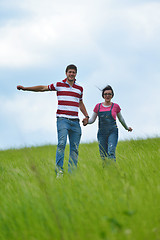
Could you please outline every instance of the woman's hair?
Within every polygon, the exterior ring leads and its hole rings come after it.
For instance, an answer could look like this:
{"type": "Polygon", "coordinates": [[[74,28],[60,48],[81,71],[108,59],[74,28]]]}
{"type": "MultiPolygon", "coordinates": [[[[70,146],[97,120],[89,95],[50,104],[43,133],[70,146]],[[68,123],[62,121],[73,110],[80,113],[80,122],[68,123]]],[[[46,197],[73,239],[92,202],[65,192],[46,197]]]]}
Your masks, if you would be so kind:
{"type": "Polygon", "coordinates": [[[111,90],[112,92],[112,98],[114,96],[114,92],[111,86],[109,85],[108,85],[103,89],[102,90],[102,96],[104,99],[104,92],[107,90],[111,90]]]}
{"type": "Polygon", "coordinates": [[[77,67],[75,65],[71,64],[67,66],[66,69],[66,74],[69,69],[74,69],[76,72],[77,74],[77,67]]]}

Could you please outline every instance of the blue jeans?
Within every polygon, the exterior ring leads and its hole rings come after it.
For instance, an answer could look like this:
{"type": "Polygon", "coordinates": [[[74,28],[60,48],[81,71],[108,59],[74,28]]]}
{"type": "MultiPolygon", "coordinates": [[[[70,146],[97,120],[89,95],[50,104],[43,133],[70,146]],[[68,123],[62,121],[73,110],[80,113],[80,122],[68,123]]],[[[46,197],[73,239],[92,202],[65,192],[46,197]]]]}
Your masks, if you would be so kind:
{"type": "Polygon", "coordinates": [[[57,120],[57,124],[58,142],[56,154],[56,173],[58,169],[63,171],[64,155],[67,139],[67,134],[69,138],[70,150],[68,166],[68,171],[71,172],[74,167],[77,167],[78,157],[78,151],[81,135],[81,128],[79,123],[79,119],[73,120],[61,117],[58,117],[57,120]]]}
{"type": "Polygon", "coordinates": [[[97,134],[99,145],[99,149],[100,155],[103,160],[105,160],[106,157],[115,161],[116,161],[116,158],[115,153],[118,140],[118,128],[112,128],[114,129],[103,131],[98,131],[98,136],[97,134]]]}

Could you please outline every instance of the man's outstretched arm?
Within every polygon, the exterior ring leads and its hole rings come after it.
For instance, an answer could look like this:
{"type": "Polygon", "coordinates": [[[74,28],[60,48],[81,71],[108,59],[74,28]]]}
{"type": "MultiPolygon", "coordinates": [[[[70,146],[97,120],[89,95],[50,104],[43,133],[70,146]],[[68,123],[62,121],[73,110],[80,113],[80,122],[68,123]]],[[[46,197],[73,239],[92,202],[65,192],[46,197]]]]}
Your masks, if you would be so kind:
{"type": "Polygon", "coordinates": [[[18,90],[29,91],[40,92],[49,91],[48,86],[40,85],[38,86],[26,87],[19,85],[17,87],[18,90]]]}

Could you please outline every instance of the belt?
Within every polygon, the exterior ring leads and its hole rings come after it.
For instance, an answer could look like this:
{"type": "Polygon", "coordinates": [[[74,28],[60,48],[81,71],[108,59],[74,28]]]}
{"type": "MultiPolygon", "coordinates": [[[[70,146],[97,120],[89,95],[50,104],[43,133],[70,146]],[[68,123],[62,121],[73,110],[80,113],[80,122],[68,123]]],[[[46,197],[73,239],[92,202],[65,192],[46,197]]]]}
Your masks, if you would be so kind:
{"type": "Polygon", "coordinates": [[[68,120],[75,121],[79,121],[79,119],[77,118],[72,118],[60,117],[56,117],[58,118],[67,119],[68,120]]]}

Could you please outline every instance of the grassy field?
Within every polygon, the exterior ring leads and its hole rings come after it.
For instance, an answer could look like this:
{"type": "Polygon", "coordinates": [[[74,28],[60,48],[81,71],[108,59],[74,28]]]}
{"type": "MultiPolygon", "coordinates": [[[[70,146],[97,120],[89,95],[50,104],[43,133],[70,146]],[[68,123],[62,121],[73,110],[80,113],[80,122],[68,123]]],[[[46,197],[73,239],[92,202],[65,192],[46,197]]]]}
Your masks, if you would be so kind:
{"type": "Polygon", "coordinates": [[[68,145],[65,154],[65,172],[63,178],[56,179],[54,170],[56,146],[47,146],[27,148],[16,150],[12,150],[0,151],[0,240],[101,240],[160,240],[160,138],[152,138],[154,139],[125,141],[118,143],[117,152],[117,163],[108,165],[103,168],[99,155],[97,143],[85,144],[80,144],[80,149],[78,169],[70,176],[67,172],[67,164],[69,151],[68,145]]]}

